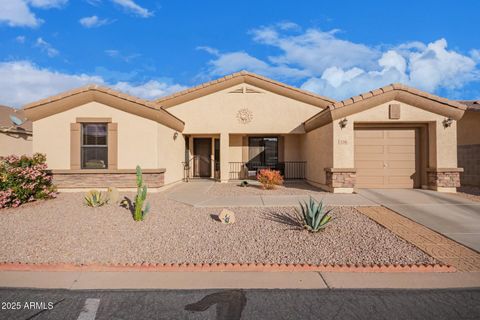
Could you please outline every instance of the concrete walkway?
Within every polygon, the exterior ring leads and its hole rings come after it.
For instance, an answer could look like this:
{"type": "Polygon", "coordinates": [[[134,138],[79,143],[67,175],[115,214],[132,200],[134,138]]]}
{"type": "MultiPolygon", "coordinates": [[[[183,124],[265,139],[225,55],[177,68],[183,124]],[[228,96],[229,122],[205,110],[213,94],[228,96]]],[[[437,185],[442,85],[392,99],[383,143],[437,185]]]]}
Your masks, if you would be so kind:
{"type": "Polygon", "coordinates": [[[373,273],[297,272],[42,272],[20,271],[5,271],[0,273],[0,287],[9,288],[54,288],[75,290],[92,289],[229,289],[237,288],[250,289],[316,289],[339,288],[468,288],[480,288],[480,272],[430,273],[373,273]]]}
{"type": "Polygon", "coordinates": [[[480,252],[480,202],[476,202],[450,194],[436,192],[428,190],[410,189],[362,189],[357,192],[368,199],[440,233],[456,241],[480,252]]]}
{"type": "MultiPolygon", "coordinates": [[[[166,194],[170,199],[196,207],[267,207],[290,206],[298,206],[299,202],[309,200],[310,195],[260,195],[228,196],[216,197],[208,194],[208,190],[217,182],[211,181],[204,181],[200,180],[187,183],[183,183],[168,190],[166,194]]],[[[322,194],[313,194],[312,197],[317,200],[323,200],[325,204],[332,206],[378,206],[378,204],[358,194],[340,194],[324,193],[322,194]]]]}

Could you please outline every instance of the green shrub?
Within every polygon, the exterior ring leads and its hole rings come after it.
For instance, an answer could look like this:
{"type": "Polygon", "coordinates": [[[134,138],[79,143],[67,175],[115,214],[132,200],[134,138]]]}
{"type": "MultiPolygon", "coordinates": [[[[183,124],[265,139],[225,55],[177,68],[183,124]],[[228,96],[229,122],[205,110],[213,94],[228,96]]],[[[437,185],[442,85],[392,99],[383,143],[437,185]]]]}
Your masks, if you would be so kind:
{"type": "Polygon", "coordinates": [[[137,193],[135,197],[134,206],[134,210],[133,217],[135,221],[143,221],[150,209],[150,205],[148,201],[144,207],[144,203],[146,199],[147,193],[147,187],[144,183],[142,173],[140,166],[137,165],[136,170],[137,193]]]}
{"type": "Polygon", "coordinates": [[[297,209],[295,209],[297,213],[297,218],[304,228],[311,232],[317,232],[323,229],[330,222],[332,218],[329,214],[332,210],[325,211],[323,201],[317,202],[311,196],[309,202],[300,203],[301,212],[297,209]]]}
{"type": "Polygon", "coordinates": [[[56,195],[55,188],[52,183],[52,176],[47,169],[46,158],[43,154],[37,153],[32,156],[28,156],[24,155],[20,157],[12,155],[4,157],[0,157],[0,208],[11,207],[17,207],[24,203],[40,199],[54,198],[56,195]]]}
{"type": "Polygon", "coordinates": [[[85,202],[87,206],[94,207],[98,207],[102,206],[108,202],[108,197],[106,196],[101,192],[97,190],[91,190],[86,194],[85,198],[85,202]]]}

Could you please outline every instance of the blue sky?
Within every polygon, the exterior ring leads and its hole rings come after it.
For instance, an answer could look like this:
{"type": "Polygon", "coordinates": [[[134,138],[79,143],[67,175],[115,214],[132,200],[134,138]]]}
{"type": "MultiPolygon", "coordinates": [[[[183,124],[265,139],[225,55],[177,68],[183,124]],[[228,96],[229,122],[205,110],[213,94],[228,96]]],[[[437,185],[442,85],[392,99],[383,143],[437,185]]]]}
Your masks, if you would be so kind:
{"type": "Polygon", "coordinates": [[[479,1],[405,1],[397,2],[375,1],[169,1],[123,0],[0,0],[0,103],[16,107],[88,83],[100,83],[143,98],[152,99],[243,69],[258,73],[326,96],[341,99],[394,82],[400,82],[453,99],[480,99],[480,40],[478,23],[479,1]]]}

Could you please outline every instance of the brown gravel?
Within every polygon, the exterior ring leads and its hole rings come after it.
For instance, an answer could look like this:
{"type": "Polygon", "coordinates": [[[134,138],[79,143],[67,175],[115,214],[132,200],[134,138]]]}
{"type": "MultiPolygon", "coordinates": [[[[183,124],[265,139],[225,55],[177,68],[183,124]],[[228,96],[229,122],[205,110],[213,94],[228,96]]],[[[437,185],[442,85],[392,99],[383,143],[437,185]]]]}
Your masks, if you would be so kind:
{"type": "Polygon", "coordinates": [[[215,183],[207,192],[208,195],[215,196],[234,196],[257,195],[312,195],[325,194],[326,192],[318,188],[316,188],[304,182],[287,182],[282,186],[278,186],[274,189],[270,190],[264,190],[258,182],[254,181],[250,182],[247,187],[241,187],[239,182],[231,183],[215,183]]]}
{"type": "Polygon", "coordinates": [[[461,197],[474,201],[479,201],[480,203],[480,187],[467,186],[463,186],[459,188],[457,188],[457,192],[456,194],[461,197]]]}
{"type": "Polygon", "coordinates": [[[0,210],[0,261],[20,262],[111,263],[157,262],[161,263],[204,262],[245,263],[249,262],[284,263],[434,263],[434,259],[358,212],[353,208],[337,207],[333,213],[334,219],[323,232],[312,234],[281,221],[285,219],[285,214],[292,214],[294,208],[235,208],[237,223],[225,226],[211,217],[221,209],[193,208],[167,199],[161,194],[153,194],[149,197],[153,210],[144,222],[134,222],[129,212],[125,209],[110,205],[93,209],[83,205],[83,193],[59,194],[57,199],[40,202],[20,208],[0,210]]]}

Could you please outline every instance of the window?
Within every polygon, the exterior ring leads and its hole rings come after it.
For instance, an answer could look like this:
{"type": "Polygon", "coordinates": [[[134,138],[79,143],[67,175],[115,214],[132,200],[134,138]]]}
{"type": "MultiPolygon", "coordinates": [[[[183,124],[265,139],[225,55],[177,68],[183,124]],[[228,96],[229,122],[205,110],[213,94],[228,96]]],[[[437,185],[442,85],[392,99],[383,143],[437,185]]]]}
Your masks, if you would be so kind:
{"type": "Polygon", "coordinates": [[[276,166],[278,163],[278,137],[249,137],[249,162],[253,167],[260,166],[276,166]]]}
{"type": "Polygon", "coordinates": [[[108,128],[106,123],[83,123],[82,128],[81,160],[81,169],[108,169],[108,147],[107,142],[108,128]]]}

